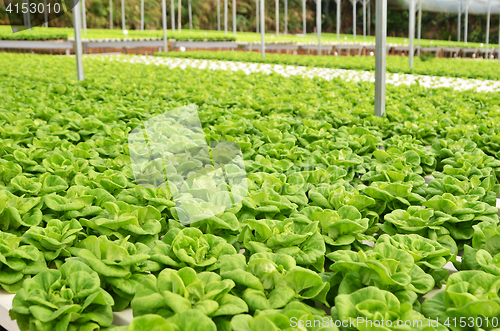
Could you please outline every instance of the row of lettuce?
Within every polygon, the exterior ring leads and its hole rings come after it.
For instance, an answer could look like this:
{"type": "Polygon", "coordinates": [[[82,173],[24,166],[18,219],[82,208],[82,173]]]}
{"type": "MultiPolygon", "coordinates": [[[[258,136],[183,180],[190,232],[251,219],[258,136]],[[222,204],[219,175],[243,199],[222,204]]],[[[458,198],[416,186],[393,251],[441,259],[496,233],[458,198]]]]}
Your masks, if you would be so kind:
{"type": "Polygon", "coordinates": [[[95,330],[112,328],[113,312],[131,307],[135,317],[131,325],[114,330],[282,330],[306,328],[310,330],[372,330],[374,321],[386,320],[385,330],[494,330],[500,322],[500,250],[496,197],[500,192],[496,117],[499,111],[496,95],[388,87],[388,95],[394,106],[383,119],[371,115],[368,85],[271,76],[192,70],[172,70],[87,60],[89,74],[84,83],[73,83],[71,59],[54,60],[32,56],[4,55],[1,60],[20,70],[2,74],[0,93],[6,99],[0,117],[0,287],[16,294],[10,314],[22,330],[95,330]],[[237,141],[245,158],[249,193],[242,201],[223,213],[186,226],[180,224],[171,193],[166,187],[146,188],[135,184],[127,143],[127,134],[144,120],[180,105],[196,102],[207,139],[237,141]],[[44,69],[46,84],[39,84],[39,75],[26,67],[44,69]],[[424,300],[423,296],[446,283],[446,290],[424,300]],[[443,268],[450,261],[461,271],[451,274],[443,268]],[[435,178],[426,186],[424,175],[435,178]],[[451,108],[444,100],[455,100],[451,108]],[[358,324],[341,324],[354,319],[358,324]],[[465,326],[459,318],[467,317],[465,326]]]}
{"type": "MultiPolygon", "coordinates": [[[[154,55],[163,57],[231,61],[299,66],[339,69],[370,71],[375,71],[375,57],[367,56],[326,56],[306,55],[268,54],[263,58],[259,53],[254,52],[206,51],[190,51],[184,52],[173,51],[158,53],[154,55]]],[[[496,61],[476,61],[469,59],[425,58],[416,57],[414,60],[413,68],[408,67],[408,57],[396,56],[387,56],[386,69],[389,73],[404,74],[414,74],[449,77],[483,79],[486,80],[500,80],[500,64],[496,61]]]]}

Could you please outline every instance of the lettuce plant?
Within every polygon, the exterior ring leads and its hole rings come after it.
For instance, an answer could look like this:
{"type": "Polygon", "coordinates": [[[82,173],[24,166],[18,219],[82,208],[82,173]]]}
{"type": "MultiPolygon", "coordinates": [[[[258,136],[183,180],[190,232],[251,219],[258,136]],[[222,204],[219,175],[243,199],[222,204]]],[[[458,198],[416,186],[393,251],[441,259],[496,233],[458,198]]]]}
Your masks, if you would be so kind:
{"type": "Polygon", "coordinates": [[[22,287],[14,297],[10,314],[11,319],[16,320],[21,331],[36,330],[99,330],[110,326],[113,320],[112,306],[114,303],[112,297],[100,287],[100,282],[98,274],[85,264],[75,260],[68,260],[56,270],[52,269],[43,271],[32,278],[25,281],[22,287]]]}
{"type": "Polygon", "coordinates": [[[141,243],[132,244],[125,239],[119,240],[115,242],[111,241],[105,236],[98,237],[90,236],[68,249],[72,255],[83,261],[91,267],[101,278],[101,285],[113,296],[115,303],[114,310],[119,311],[127,307],[136,292],[138,286],[142,281],[147,271],[157,270],[157,266],[148,262],[149,254],[149,247],[141,243]]]}
{"type": "Polygon", "coordinates": [[[0,286],[5,290],[11,293],[14,293],[21,288],[24,280],[31,277],[31,275],[35,275],[42,271],[47,269],[43,254],[34,246],[30,245],[21,245],[21,238],[18,237],[12,234],[0,231],[0,286]]]}
{"type": "Polygon", "coordinates": [[[409,302],[402,302],[391,292],[372,286],[363,288],[349,294],[340,294],[335,299],[335,307],[332,308],[331,314],[333,320],[338,320],[345,321],[355,320],[354,324],[345,328],[345,330],[358,330],[362,331],[375,330],[408,330],[445,331],[448,329],[440,324],[431,326],[428,320],[420,313],[414,310],[409,302]],[[411,321],[410,325],[404,325],[405,321],[411,321]],[[398,321],[403,321],[398,325],[398,321]]]}
{"type": "Polygon", "coordinates": [[[23,232],[31,226],[39,225],[42,221],[42,214],[41,210],[42,201],[42,197],[19,197],[5,189],[0,191],[0,231],[23,232]]]}
{"type": "Polygon", "coordinates": [[[235,285],[233,281],[229,279],[222,280],[219,275],[211,272],[202,272],[197,274],[195,270],[188,267],[179,270],[165,269],[159,273],[158,278],[151,275],[143,279],[131,303],[134,312],[134,316],[138,316],[153,313],[168,318],[177,314],[188,311],[192,309],[197,310],[210,317],[237,315],[248,311],[248,307],[244,300],[229,293],[235,285]]]}
{"type": "Polygon", "coordinates": [[[436,241],[421,236],[417,234],[398,234],[391,236],[383,233],[377,240],[377,244],[384,242],[410,253],[416,264],[425,272],[431,275],[437,284],[440,284],[448,275],[449,271],[443,269],[443,268],[447,262],[455,260],[455,256],[450,252],[449,248],[446,248],[436,241]]]}
{"type": "Polygon", "coordinates": [[[244,255],[238,254],[224,257],[220,270],[220,275],[225,279],[230,279],[236,283],[236,289],[248,305],[251,311],[282,308],[293,300],[313,299],[328,304],[325,300],[325,295],[329,289],[329,283],[324,282],[318,274],[307,269],[297,267],[294,259],[289,256],[284,254],[264,253],[254,253],[246,264],[244,255]]]}
{"type": "Polygon", "coordinates": [[[251,331],[270,330],[275,331],[301,329],[309,331],[339,331],[335,325],[333,320],[325,315],[323,310],[311,307],[298,301],[293,301],[288,304],[282,309],[270,309],[257,311],[254,316],[245,314],[237,315],[232,318],[230,324],[231,330],[238,331],[251,331]]]}
{"type": "Polygon", "coordinates": [[[403,249],[400,249],[386,242],[381,242],[376,244],[373,250],[365,252],[361,251],[356,252],[344,250],[340,250],[327,254],[327,258],[334,262],[329,269],[335,272],[330,281],[333,290],[341,294],[348,294],[364,287],[373,286],[393,292],[403,301],[408,301],[412,304],[416,303],[417,294],[422,295],[431,291],[435,284],[433,277],[427,274],[416,264],[412,254],[403,249]]]}
{"type": "Polygon", "coordinates": [[[289,255],[295,259],[297,264],[301,266],[312,266],[321,271],[323,270],[324,260],[324,255],[326,251],[325,243],[322,236],[318,230],[319,222],[304,222],[292,219],[287,219],[282,221],[262,219],[248,219],[243,224],[240,237],[246,250],[253,254],[261,252],[271,252],[289,255]]]}
{"type": "Polygon", "coordinates": [[[432,319],[438,319],[443,324],[447,326],[454,331],[458,331],[475,329],[494,330],[491,320],[500,316],[500,276],[496,276],[480,271],[472,270],[470,271],[461,271],[453,274],[448,278],[446,289],[425,300],[421,307],[424,315],[432,319]],[[474,320],[476,324],[472,327],[467,326],[461,326],[460,323],[454,323],[454,318],[470,320],[474,320]]]}
{"type": "Polygon", "coordinates": [[[70,221],[65,221],[63,222],[57,219],[52,219],[44,227],[34,226],[29,229],[23,234],[22,241],[39,249],[44,254],[45,260],[48,263],[60,257],[65,258],[71,256],[67,249],[75,244],[79,238],[78,237],[83,235],[80,223],[74,219],[70,221]]]}
{"type": "Polygon", "coordinates": [[[198,310],[189,310],[174,315],[168,319],[155,314],[150,314],[134,317],[128,326],[116,327],[111,328],[110,330],[117,331],[139,331],[148,330],[171,331],[217,331],[216,324],[208,317],[198,310]]]}

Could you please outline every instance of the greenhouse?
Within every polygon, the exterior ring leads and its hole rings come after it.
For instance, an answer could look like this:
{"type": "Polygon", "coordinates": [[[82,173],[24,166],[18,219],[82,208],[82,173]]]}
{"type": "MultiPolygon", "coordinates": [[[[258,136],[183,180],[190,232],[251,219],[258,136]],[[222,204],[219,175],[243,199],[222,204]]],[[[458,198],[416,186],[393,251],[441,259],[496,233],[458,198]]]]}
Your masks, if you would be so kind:
{"type": "Polygon", "coordinates": [[[212,0],[208,1],[86,0],[5,0],[0,18],[0,217],[0,331],[376,331],[499,331],[500,327],[500,127],[500,1],[475,0],[334,0],[212,0]]]}

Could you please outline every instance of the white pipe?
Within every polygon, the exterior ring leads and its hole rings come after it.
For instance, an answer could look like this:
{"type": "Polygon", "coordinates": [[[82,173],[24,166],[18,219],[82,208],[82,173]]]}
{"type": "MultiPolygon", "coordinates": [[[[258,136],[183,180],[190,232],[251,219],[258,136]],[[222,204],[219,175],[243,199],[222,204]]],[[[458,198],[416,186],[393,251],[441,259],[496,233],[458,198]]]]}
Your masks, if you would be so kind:
{"type": "Polygon", "coordinates": [[[126,30],[125,12],[125,7],[124,0],[121,0],[121,4],[122,20],[122,29],[123,31],[126,30]]]}
{"type": "Polygon", "coordinates": [[[182,7],[181,0],[178,0],[178,31],[180,34],[181,30],[181,21],[182,7]]]}
{"type": "Polygon", "coordinates": [[[47,4],[47,0],[44,0],[44,22],[45,22],[44,24],[47,29],[48,27],[48,15],[47,4]]]}
{"type": "Polygon", "coordinates": [[[86,30],[87,26],[86,21],[86,7],[85,0],[81,0],[82,12],[82,22],[83,34],[86,35],[86,30]]]}
{"type": "Polygon", "coordinates": [[[387,25],[387,0],[376,0],[376,57],[375,80],[375,116],[383,116],[385,109],[385,88],[386,66],[386,47],[387,25]]]}
{"type": "Polygon", "coordinates": [[[259,33],[260,29],[260,22],[259,15],[260,9],[259,0],[256,0],[256,32],[259,33]]]}
{"type": "Polygon", "coordinates": [[[337,4],[337,19],[336,26],[337,40],[341,39],[340,38],[340,32],[341,8],[341,0],[336,0],[337,4]]]}
{"type": "Polygon", "coordinates": [[[415,23],[415,0],[410,0],[409,21],[409,64],[410,68],[413,68],[414,45],[415,23]]]}
{"type": "Polygon", "coordinates": [[[175,7],[174,0],[171,0],[171,19],[172,31],[175,32],[175,7]]]}
{"type": "Polygon", "coordinates": [[[284,0],[284,7],[285,5],[284,12],[284,34],[288,34],[288,0],[284,0]]]}
{"type": "Polygon", "coordinates": [[[261,55],[264,59],[265,55],[265,0],[260,0],[260,19],[261,25],[260,29],[261,37],[261,55]]]}
{"type": "Polygon", "coordinates": [[[225,33],[227,36],[228,30],[228,0],[224,0],[224,27],[225,33]]]}
{"type": "Polygon", "coordinates": [[[144,29],[144,0],[141,0],[141,31],[145,30],[144,29]]]}
{"type": "Polygon", "coordinates": [[[353,7],[353,39],[356,40],[356,5],[358,0],[351,0],[353,7]]]}
{"type": "Polygon", "coordinates": [[[417,53],[418,51],[418,56],[420,56],[421,49],[420,47],[421,35],[421,31],[422,13],[422,0],[418,0],[419,4],[419,9],[418,26],[418,48],[417,53]]]}
{"type": "Polygon", "coordinates": [[[109,0],[110,8],[110,28],[112,31],[113,27],[113,0],[109,0]]]}
{"type": "Polygon", "coordinates": [[[221,19],[220,15],[221,17],[220,8],[220,0],[216,0],[217,6],[217,28],[219,32],[221,29],[221,19]]]}
{"type": "Polygon", "coordinates": [[[461,21],[462,7],[461,2],[459,2],[458,7],[458,30],[457,37],[459,43],[461,40],[461,21]]]}
{"type": "Polygon", "coordinates": [[[279,0],[275,0],[276,8],[276,14],[275,18],[276,24],[276,36],[279,37],[279,0]]]}
{"type": "Polygon", "coordinates": [[[306,0],[303,0],[303,14],[302,12],[303,16],[303,34],[306,35],[306,0]]]}
{"type": "Polygon", "coordinates": [[[487,51],[486,54],[486,58],[489,59],[489,41],[490,23],[491,3],[490,0],[489,2],[488,0],[488,6],[487,21],[486,38],[486,47],[487,51]]]}
{"type": "Polygon", "coordinates": [[[188,0],[188,7],[189,23],[190,29],[194,28],[193,27],[192,22],[192,11],[191,0],[188,0]]]}
{"type": "Polygon", "coordinates": [[[73,21],[74,25],[75,43],[75,52],[77,71],[77,78],[80,82],[84,80],[84,74],[82,58],[82,52],[81,29],[81,24],[80,19],[81,15],[80,10],[81,9],[79,3],[77,0],[73,0],[73,21]]]}
{"type": "Polygon", "coordinates": [[[233,33],[236,38],[237,26],[237,17],[236,4],[236,0],[233,0],[233,9],[232,7],[233,13],[233,33]]]}
{"type": "Polygon", "coordinates": [[[164,52],[168,52],[168,48],[167,31],[167,17],[166,0],[162,0],[162,18],[163,36],[164,52]]]}
{"type": "Polygon", "coordinates": [[[363,38],[366,39],[366,0],[362,0],[363,8],[363,38]]]}
{"type": "Polygon", "coordinates": [[[317,28],[318,47],[318,56],[321,56],[322,51],[321,50],[321,22],[322,18],[321,5],[321,0],[316,0],[316,7],[317,5],[316,12],[316,21],[317,25],[316,30],[317,28]]]}

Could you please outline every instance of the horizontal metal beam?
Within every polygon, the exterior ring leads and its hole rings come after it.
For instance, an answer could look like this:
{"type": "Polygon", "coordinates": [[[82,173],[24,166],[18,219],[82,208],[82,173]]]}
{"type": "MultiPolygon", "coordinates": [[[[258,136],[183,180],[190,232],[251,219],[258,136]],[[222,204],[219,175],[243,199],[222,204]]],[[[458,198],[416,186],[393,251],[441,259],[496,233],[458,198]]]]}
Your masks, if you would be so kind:
{"type": "Polygon", "coordinates": [[[13,49],[17,48],[22,49],[70,49],[74,47],[74,42],[66,42],[44,41],[36,41],[14,40],[0,40],[0,48],[13,49]]]}

